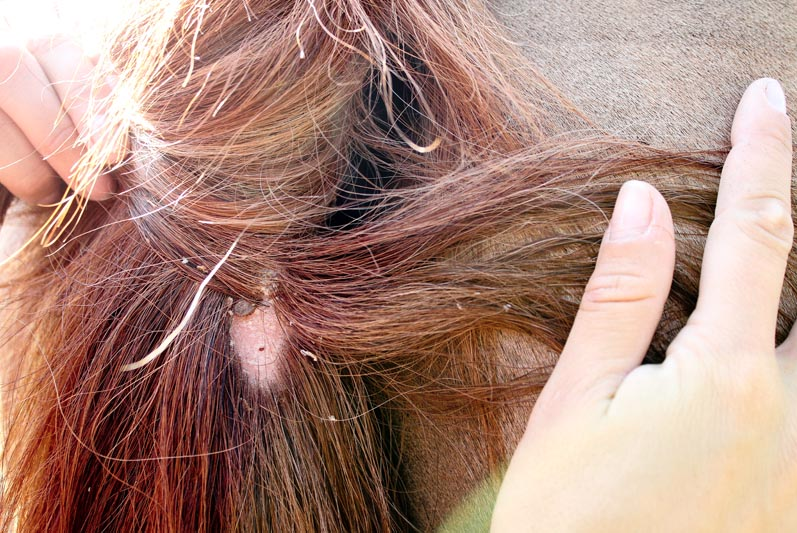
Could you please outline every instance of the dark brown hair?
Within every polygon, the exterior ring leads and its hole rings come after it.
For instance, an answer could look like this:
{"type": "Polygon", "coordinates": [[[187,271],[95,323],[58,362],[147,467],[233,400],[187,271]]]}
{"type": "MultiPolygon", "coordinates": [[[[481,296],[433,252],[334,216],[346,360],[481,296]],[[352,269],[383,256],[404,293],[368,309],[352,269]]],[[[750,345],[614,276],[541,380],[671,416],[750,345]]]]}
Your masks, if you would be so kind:
{"type": "MultiPolygon", "coordinates": [[[[660,361],[666,341],[694,306],[701,245],[712,215],[721,153],[677,153],[604,135],[559,95],[513,46],[482,2],[459,0],[226,0],[210,3],[183,0],[142,6],[108,48],[120,80],[114,111],[119,130],[131,130],[129,158],[116,174],[123,192],[107,203],[62,206],[61,215],[80,214],[47,250],[27,249],[24,266],[7,267],[6,308],[15,310],[4,337],[5,399],[0,528],[22,532],[109,531],[412,531],[415,518],[404,493],[398,420],[403,410],[457,417],[478,428],[497,427],[507,403],[533,400],[550,368],[504,368],[500,358],[502,334],[518,335],[548,354],[562,347],[620,183],[633,176],[653,182],[668,199],[676,221],[679,261],[663,325],[648,357],[660,361]],[[273,307],[286,334],[279,386],[258,387],[245,377],[230,345],[231,304],[236,299],[273,307]],[[185,328],[150,364],[129,372],[125,367],[152,353],[186,316],[185,328]],[[193,313],[188,312],[202,282],[209,282],[193,313]]],[[[483,467],[496,468],[509,452],[499,441],[489,443],[483,467]]],[[[89,178],[100,155],[89,154],[81,171],[89,178]]],[[[794,270],[790,268],[785,290],[794,303],[794,270]]]]}

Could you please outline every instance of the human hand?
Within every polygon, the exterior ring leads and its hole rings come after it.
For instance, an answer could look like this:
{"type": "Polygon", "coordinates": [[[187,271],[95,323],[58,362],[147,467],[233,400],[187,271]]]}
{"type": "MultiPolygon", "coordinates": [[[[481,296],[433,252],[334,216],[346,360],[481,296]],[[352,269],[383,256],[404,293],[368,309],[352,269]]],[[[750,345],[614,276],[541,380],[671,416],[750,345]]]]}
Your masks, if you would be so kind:
{"type": "MultiPolygon", "coordinates": [[[[0,183],[16,196],[29,203],[52,203],[61,198],[65,185],[74,186],[74,167],[82,155],[86,146],[101,140],[104,127],[102,109],[89,112],[91,98],[102,104],[111,94],[113,84],[107,83],[94,89],[92,80],[95,62],[84,55],[78,44],[62,37],[42,38],[24,45],[12,38],[10,32],[0,32],[0,145],[0,183]]],[[[114,193],[114,181],[107,172],[97,179],[88,195],[91,200],[102,200],[114,193]]],[[[114,165],[121,160],[123,153],[121,147],[112,151],[106,165],[114,165]]]]}
{"type": "Polygon", "coordinates": [[[737,110],[732,131],[732,148],[723,169],[714,221],[709,232],[703,262],[698,303],[687,324],[670,345],[664,364],[639,366],[658,323],[672,279],[675,252],[672,219],[665,201],[652,186],[630,181],[622,189],[594,271],[561,358],[539,398],[503,482],[492,519],[492,532],[748,532],[797,531],[797,333],[793,332],[781,346],[775,347],[776,318],[786,262],[793,240],[790,196],[791,132],[781,88],[774,80],[758,80],[748,88],[737,110]]]}

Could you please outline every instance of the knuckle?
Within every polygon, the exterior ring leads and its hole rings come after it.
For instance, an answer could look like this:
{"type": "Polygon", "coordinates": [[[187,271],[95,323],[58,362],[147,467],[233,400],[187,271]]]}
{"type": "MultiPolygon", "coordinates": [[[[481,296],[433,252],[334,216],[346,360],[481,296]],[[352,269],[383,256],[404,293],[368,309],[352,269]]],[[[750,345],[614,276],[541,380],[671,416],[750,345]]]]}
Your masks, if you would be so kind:
{"type": "Polygon", "coordinates": [[[722,357],[737,359],[732,363],[709,358],[701,361],[702,373],[709,388],[720,404],[726,407],[727,416],[732,417],[739,421],[757,421],[763,423],[770,417],[779,413],[783,407],[783,392],[776,374],[769,370],[758,354],[739,354],[725,353],[722,357]]]}
{"type": "Polygon", "coordinates": [[[728,376],[719,376],[734,395],[741,399],[752,402],[770,400],[773,396],[771,392],[774,385],[773,375],[764,363],[763,357],[757,357],[763,354],[744,354],[735,358],[734,364],[728,369],[728,376]]]}
{"type": "Polygon", "coordinates": [[[746,199],[735,213],[735,222],[738,227],[747,237],[763,246],[781,255],[788,254],[793,244],[794,230],[790,207],[784,199],[774,196],[760,196],[746,199]]]}
{"type": "Polygon", "coordinates": [[[656,300],[656,294],[648,278],[637,273],[612,271],[604,273],[595,273],[588,283],[582,298],[581,308],[588,311],[613,305],[621,305],[631,303],[643,303],[656,300]]]}
{"type": "Polygon", "coordinates": [[[741,427],[749,429],[769,429],[780,423],[786,406],[785,391],[777,362],[771,350],[765,349],[744,348],[719,340],[717,335],[707,331],[704,325],[687,325],[668,348],[666,359],[676,364],[681,374],[678,381],[686,386],[694,397],[707,398],[717,411],[717,415],[724,422],[730,423],[732,427],[741,427]]]}

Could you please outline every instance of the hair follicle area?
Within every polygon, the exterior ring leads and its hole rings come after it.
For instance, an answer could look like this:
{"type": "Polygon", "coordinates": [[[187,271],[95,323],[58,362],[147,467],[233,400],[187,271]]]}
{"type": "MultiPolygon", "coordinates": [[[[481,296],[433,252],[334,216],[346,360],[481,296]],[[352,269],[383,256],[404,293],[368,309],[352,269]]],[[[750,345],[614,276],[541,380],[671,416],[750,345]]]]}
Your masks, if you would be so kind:
{"type": "Polygon", "coordinates": [[[232,308],[232,317],[230,329],[230,337],[233,350],[235,354],[239,359],[243,373],[259,386],[270,388],[277,386],[280,380],[281,365],[280,360],[285,334],[273,308],[269,306],[258,306],[241,300],[235,303],[232,308]]]}

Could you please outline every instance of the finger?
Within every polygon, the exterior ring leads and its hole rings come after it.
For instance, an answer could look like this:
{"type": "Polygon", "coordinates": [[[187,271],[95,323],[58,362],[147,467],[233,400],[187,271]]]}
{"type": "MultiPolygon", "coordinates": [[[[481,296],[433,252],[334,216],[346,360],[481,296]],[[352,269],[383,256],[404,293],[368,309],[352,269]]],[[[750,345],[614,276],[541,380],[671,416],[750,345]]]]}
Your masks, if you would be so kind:
{"type": "Polygon", "coordinates": [[[65,187],[64,182],[57,177],[51,167],[43,161],[38,153],[23,134],[5,113],[0,110],[0,137],[3,141],[0,145],[0,182],[15,196],[29,203],[54,203],[59,199],[65,187]]]}
{"type": "MultiPolygon", "coordinates": [[[[64,36],[55,35],[29,41],[27,47],[42,69],[62,103],[62,108],[68,115],[82,143],[87,144],[104,141],[103,130],[105,126],[105,103],[110,96],[111,88],[106,84],[101,84],[94,89],[94,73],[95,63],[86,55],[78,44],[64,36]],[[92,98],[95,102],[92,110],[92,98]]],[[[90,196],[93,199],[103,199],[113,189],[112,176],[102,175],[98,179],[90,196]]],[[[112,159],[106,162],[110,165],[118,163],[121,158],[115,149],[112,159]]]]}
{"type": "Polygon", "coordinates": [[[612,396],[626,375],[639,365],[645,354],[660,318],[672,280],[675,252],[672,219],[666,202],[655,188],[645,183],[633,181],[625,184],[620,192],[608,231],[602,243],[595,270],[588,283],[572,329],[560,359],[535,407],[536,411],[553,408],[557,411],[566,403],[605,400],[612,396]]]}
{"type": "Polygon", "coordinates": [[[80,156],[80,151],[75,146],[77,137],[74,125],[69,117],[62,112],[61,102],[47,77],[34,57],[24,47],[10,42],[4,46],[0,58],[4,67],[3,77],[4,81],[0,85],[0,107],[14,122],[40,154],[44,156],[50,166],[69,184],[72,168],[80,156]]]}
{"type": "Polygon", "coordinates": [[[782,90],[775,80],[762,79],[752,83],[743,96],[736,113],[732,131],[732,147],[723,169],[714,221],[709,232],[704,254],[697,307],[688,322],[687,329],[700,328],[718,340],[716,353],[726,353],[730,348],[739,353],[760,353],[762,349],[773,351],[778,307],[787,258],[792,245],[793,235],[790,194],[791,158],[791,131],[782,90]]]}
{"type": "MultiPolygon", "coordinates": [[[[2,43],[0,47],[0,109],[10,117],[32,145],[60,177],[69,185],[74,185],[73,170],[82,153],[77,146],[78,137],[74,124],[68,115],[63,112],[61,101],[43,70],[30,52],[22,46],[12,43],[2,43]]],[[[107,180],[100,180],[95,186],[90,198],[102,198],[112,192],[112,183],[107,180]]]]}
{"type": "MultiPolygon", "coordinates": [[[[98,143],[104,140],[107,107],[113,88],[110,82],[96,84],[95,75],[96,62],[86,55],[78,44],[64,36],[52,36],[29,41],[27,46],[52,84],[54,89],[76,129],[81,140],[86,144],[98,143]]],[[[118,150],[114,150],[112,157],[107,163],[112,166],[122,160],[118,150]]]]}
{"type": "Polygon", "coordinates": [[[81,48],[74,42],[62,36],[50,36],[29,41],[27,45],[28,50],[36,60],[62,104],[62,109],[68,114],[81,140],[85,142],[91,138],[91,125],[88,121],[92,87],[92,79],[93,63],[83,55],[81,48]]]}

